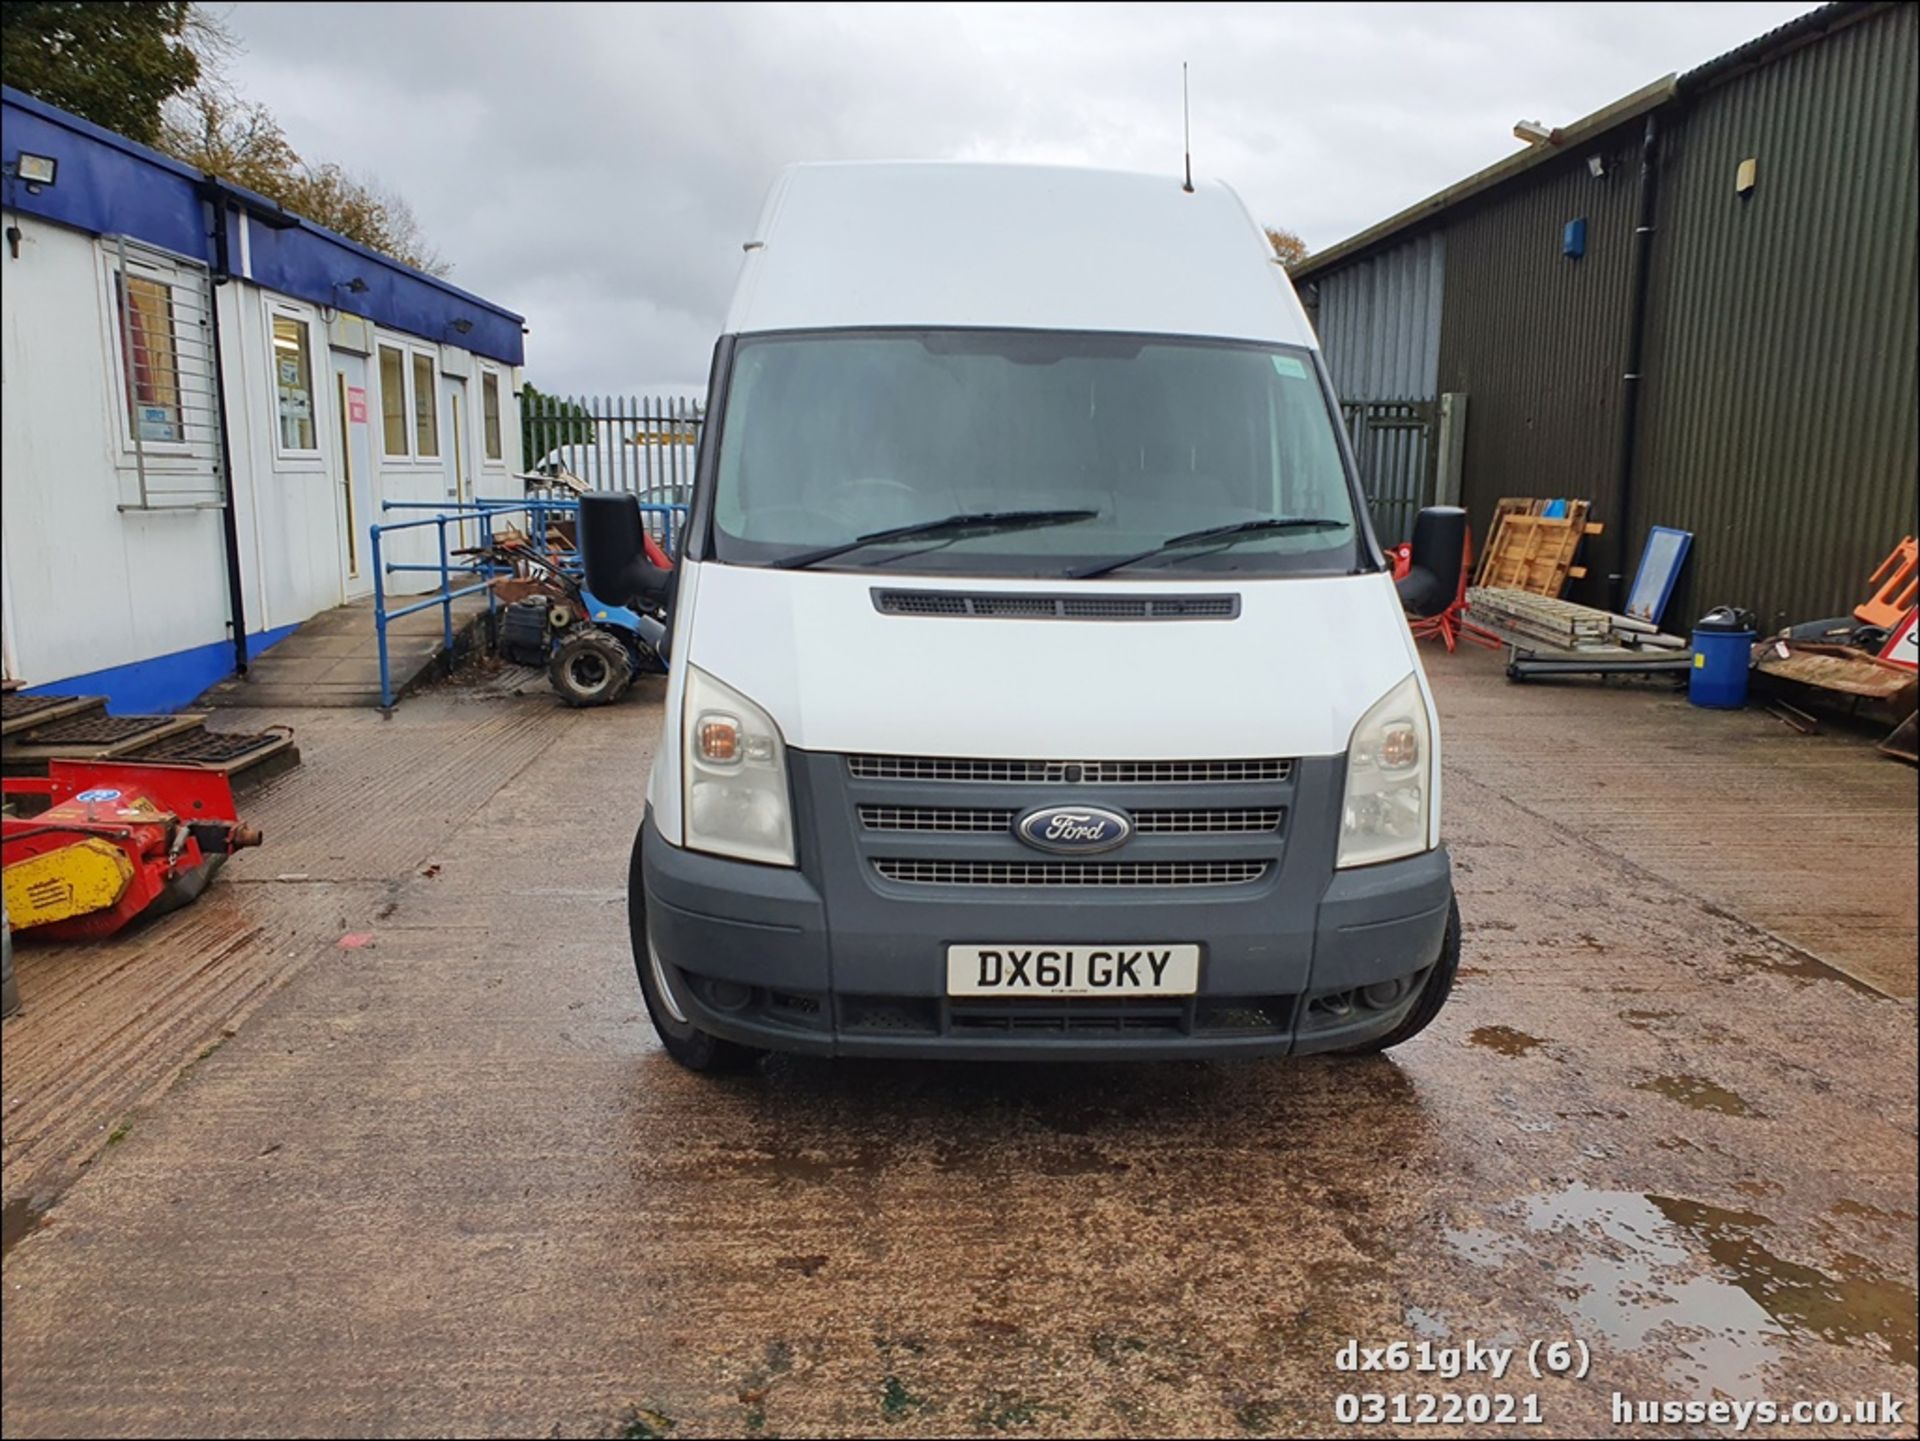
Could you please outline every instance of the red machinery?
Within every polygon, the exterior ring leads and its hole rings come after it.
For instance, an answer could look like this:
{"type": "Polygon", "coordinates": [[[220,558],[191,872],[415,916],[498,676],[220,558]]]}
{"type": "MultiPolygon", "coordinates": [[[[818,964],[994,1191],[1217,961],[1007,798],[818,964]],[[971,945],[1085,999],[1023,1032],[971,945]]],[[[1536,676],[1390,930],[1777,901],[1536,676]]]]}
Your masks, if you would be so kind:
{"type": "Polygon", "coordinates": [[[0,785],[6,796],[45,795],[51,806],[32,817],[0,817],[0,865],[9,922],[15,931],[61,939],[90,939],[110,935],[140,916],[172,909],[199,896],[230,852],[261,843],[261,832],[238,821],[227,776],[190,766],[53,760],[46,778],[6,778],[0,785]]]}

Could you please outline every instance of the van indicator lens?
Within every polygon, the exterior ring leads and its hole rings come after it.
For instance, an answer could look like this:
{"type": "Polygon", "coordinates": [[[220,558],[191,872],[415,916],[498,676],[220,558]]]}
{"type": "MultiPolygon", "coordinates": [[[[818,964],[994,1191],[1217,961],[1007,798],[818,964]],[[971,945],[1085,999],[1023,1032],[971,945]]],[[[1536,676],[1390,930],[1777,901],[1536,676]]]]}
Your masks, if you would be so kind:
{"type": "Polygon", "coordinates": [[[708,761],[722,764],[734,762],[739,758],[739,746],[740,732],[737,720],[727,716],[709,716],[702,719],[699,728],[699,747],[702,758],[708,761]]]}
{"type": "Polygon", "coordinates": [[[1100,807],[1055,805],[1033,809],[1020,815],[1014,823],[1014,830],[1019,839],[1037,849],[1058,853],[1087,854],[1111,850],[1125,843],[1133,835],[1133,824],[1127,815],[1100,807]]]}

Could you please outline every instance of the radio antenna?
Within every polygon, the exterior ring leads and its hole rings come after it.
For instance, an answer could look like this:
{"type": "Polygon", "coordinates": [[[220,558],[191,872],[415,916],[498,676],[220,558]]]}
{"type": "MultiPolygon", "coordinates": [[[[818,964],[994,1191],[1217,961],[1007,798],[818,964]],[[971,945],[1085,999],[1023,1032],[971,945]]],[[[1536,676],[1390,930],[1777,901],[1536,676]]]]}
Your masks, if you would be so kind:
{"type": "Polygon", "coordinates": [[[1183,60],[1182,71],[1183,133],[1185,156],[1185,177],[1183,189],[1187,194],[1195,193],[1192,177],[1191,148],[1190,107],[1188,92],[1188,64],[1183,60]]]}

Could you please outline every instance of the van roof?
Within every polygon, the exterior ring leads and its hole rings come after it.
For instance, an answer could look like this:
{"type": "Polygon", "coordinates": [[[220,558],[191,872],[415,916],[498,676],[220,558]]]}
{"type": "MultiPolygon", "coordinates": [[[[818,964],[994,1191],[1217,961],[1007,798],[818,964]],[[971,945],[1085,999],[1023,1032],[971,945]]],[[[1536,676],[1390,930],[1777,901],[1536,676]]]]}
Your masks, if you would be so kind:
{"type": "Polygon", "coordinates": [[[729,333],[856,327],[990,327],[1172,334],[1316,345],[1313,332],[1283,271],[1237,194],[1222,182],[1204,182],[1186,194],[1177,176],[1043,166],[938,162],[865,162],[791,165],[775,183],[748,249],[725,325],[729,333]]]}

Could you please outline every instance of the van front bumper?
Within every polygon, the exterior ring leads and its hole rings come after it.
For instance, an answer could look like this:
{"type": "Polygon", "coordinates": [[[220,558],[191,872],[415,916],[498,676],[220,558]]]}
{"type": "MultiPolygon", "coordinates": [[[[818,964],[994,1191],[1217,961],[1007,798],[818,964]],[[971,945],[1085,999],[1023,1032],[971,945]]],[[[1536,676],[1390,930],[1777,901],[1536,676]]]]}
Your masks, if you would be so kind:
{"type": "Polygon", "coordinates": [[[951,887],[935,895],[895,894],[870,886],[822,886],[805,871],[729,860],[669,845],[648,815],[638,840],[634,945],[643,965],[650,936],[682,1010],[705,1032],[760,1048],[836,1056],[1111,1060],[1312,1053],[1358,1046],[1386,1034],[1405,1018],[1440,953],[1453,891],[1445,848],[1404,860],[1320,876],[1305,895],[1298,885],[1221,888],[1208,894],[1120,891],[1067,896],[1018,888],[951,887]],[[1198,992],[1182,998],[975,1001],[946,997],[946,946],[995,943],[1083,945],[1195,941],[1203,948],[1198,992]]]}

